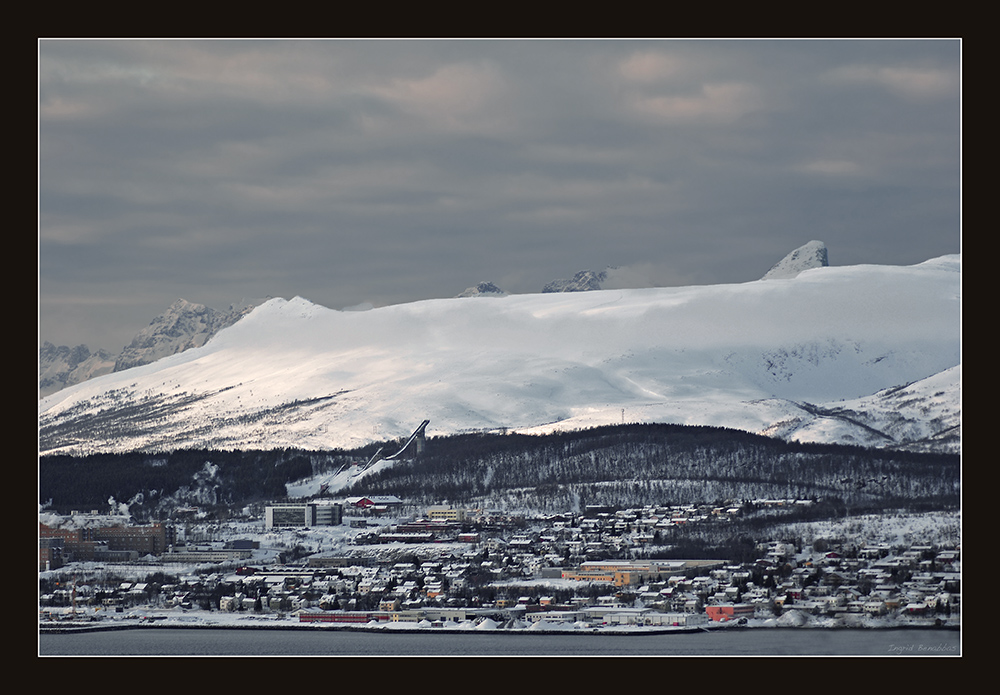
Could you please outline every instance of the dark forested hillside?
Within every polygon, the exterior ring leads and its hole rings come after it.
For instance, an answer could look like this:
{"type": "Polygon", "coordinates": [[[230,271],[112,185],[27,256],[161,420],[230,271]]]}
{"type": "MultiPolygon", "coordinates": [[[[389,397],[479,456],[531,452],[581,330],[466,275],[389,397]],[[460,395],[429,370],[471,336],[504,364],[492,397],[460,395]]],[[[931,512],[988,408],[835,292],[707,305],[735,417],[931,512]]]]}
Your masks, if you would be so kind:
{"type": "MultiPolygon", "coordinates": [[[[827,445],[799,445],[728,429],[671,425],[622,425],[540,436],[512,434],[471,434],[427,439],[424,454],[363,478],[337,495],[394,494],[417,505],[448,503],[512,509],[555,511],[580,509],[587,505],[637,506],[752,499],[783,498],[834,500],[846,510],[857,512],[887,508],[940,509],[957,507],[960,493],[960,460],[958,456],[906,453],[827,445]]],[[[139,453],[80,457],[46,456],[39,460],[39,499],[56,510],[106,508],[110,499],[128,503],[133,514],[162,517],[175,507],[194,504],[207,508],[237,508],[256,501],[281,499],[286,493],[285,484],[313,475],[334,473],[346,463],[368,460],[377,446],[351,451],[216,451],[190,450],[159,454],[139,453]]]]}
{"type": "Polygon", "coordinates": [[[56,455],[43,457],[39,460],[39,499],[53,509],[64,512],[71,509],[98,509],[106,512],[110,500],[128,504],[132,513],[139,516],[165,516],[177,506],[196,505],[207,508],[240,507],[251,502],[285,497],[285,484],[313,474],[313,462],[318,458],[327,466],[326,456],[297,451],[273,451],[229,452],[194,450],[185,450],[169,453],[98,454],[82,457],[56,455]]]}
{"type": "Polygon", "coordinates": [[[556,511],[591,504],[626,506],[697,502],[730,499],[793,498],[838,498],[848,505],[875,509],[885,506],[935,508],[957,505],[960,489],[959,456],[915,454],[839,446],[795,444],[734,430],[673,425],[623,425],[541,436],[475,434],[428,440],[425,455],[411,464],[399,465],[364,479],[345,492],[349,494],[392,494],[423,503],[445,502],[556,511]]]}

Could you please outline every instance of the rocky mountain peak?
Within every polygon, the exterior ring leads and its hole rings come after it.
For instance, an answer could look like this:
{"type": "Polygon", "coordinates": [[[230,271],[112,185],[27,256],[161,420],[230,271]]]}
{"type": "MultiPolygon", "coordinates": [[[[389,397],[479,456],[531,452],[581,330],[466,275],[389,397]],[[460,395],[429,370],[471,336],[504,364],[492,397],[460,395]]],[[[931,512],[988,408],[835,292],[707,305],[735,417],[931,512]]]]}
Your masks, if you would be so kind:
{"type": "Polygon", "coordinates": [[[480,282],[475,286],[468,288],[455,297],[470,297],[484,295],[507,295],[504,291],[492,282],[480,282]]]}
{"type": "Polygon", "coordinates": [[[222,312],[179,298],[162,314],[157,317],[144,329],[139,332],[117,358],[114,371],[121,371],[137,366],[150,363],[167,356],[203,345],[218,331],[233,324],[251,310],[253,306],[232,306],[226,311],[222,312]]]}
{"type": "Polygon", "coordinates": [[[809,269],[829,266],[827,248],[822,241],[813,240],[791,252],[771,268],[761,279],[767,280],[772,279],[784,279],[793,278],[803,271],[809,269]]]}
{"type": "Polygon", "coordinates": [[[572,279],[563,279],[555,280],[545,285],[542,291],[543,293],[588,291],[601,289],[601,282],[605,281],[607,277],[606,271],[602,271],[582,270],[574,275],[572,279]]]}

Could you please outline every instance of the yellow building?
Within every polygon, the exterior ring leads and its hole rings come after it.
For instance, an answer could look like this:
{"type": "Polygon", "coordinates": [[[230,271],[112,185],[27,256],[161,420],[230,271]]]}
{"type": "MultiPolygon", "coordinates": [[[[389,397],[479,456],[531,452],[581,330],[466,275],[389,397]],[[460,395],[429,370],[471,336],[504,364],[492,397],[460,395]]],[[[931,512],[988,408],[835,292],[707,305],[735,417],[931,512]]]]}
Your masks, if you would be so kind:
{"type": "Polygon", "coordinates": [[[725,564],[720,560],[656,560],[636,562],[624,560],[589,561],[581,564],[578,570],[563,570],[562,578],[583,581],[599,581],[612,583],[616,586],[634,586],[650,580],[651,577],[672,575],[694,568],[705,568],[725,564]]]}
{"type": "Polygon", "coordinates": [[[630,586],[639,583],[640,572],[635,568],[626,566],[616,568],[610,567],[588,568],[582,567],[577,570],[563,570],[561,578],[582,581],[592,581],[612,583],[616,586],[630,586]]]}
{"type": "Polygon", "coordinates": [[[441,521],[446,521],[461,522],[466,520],[466,510],[461,508],[456,508],[440,505],[428,507],[427,516],[430,520],[441,521]]]}

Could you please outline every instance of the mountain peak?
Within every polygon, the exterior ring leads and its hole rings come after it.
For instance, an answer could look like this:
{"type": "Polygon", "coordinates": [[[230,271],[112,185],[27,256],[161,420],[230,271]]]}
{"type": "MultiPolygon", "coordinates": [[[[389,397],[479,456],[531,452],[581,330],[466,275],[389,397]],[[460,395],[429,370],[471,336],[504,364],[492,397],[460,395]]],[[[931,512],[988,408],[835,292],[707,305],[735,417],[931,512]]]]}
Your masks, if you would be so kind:
{"type": "Polygon", "coordinates": [[[606,280],[607,276],[606,271],[602,271],[582,270],[575,274],[572,279],[568,280],[564,279],[555,280],[544,286],[542,293],[589,291],[602,289],[600,283],[606,280]]]}
{"type": "Polygon", "coordinates": [[[236,322],[251,310],[252,306],[231,306],[228,311],[222,312],[179,298],[172,303],[168,309],[158,316],[145,328],[139,332],[116,359],[114,371],[122,371],[133,367],[151,363],[163,357],[204,345],[216,332],[236,322]]]}
{"type": "Polygon", "coordinates": [[[484,295],[507,295],[504,291],[492,282],[480,282],[475,286],[468,288],[455,297],[461,298],[464,297],[470,297],[484,295]]]}
{"type": "Polygon", "coordinates": [[[829,266],[827,246],[821,241],[813,240],[791,252],[769,270],[761,279],[788,279],[793,278],[803,271],[809,269],[829,266]]]}

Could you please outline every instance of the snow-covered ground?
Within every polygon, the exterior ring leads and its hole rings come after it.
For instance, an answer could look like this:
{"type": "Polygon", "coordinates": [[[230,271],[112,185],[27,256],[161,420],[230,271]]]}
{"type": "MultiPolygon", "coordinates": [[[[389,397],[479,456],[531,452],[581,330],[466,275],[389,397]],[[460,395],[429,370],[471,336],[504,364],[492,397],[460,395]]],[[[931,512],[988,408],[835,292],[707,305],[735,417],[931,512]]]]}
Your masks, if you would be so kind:
{"type": "MultiPolygon", "coordinates": [[[[486,616],[479,616],[450,624],[445,628],[428,620],[410,621],[371,621],[362,624],[301,622],[295,613],[254,614],[174,608],[166,609],[139,607],[90,623],[91,612],[77,608],[75,621],[69,619],[71,609],[45,609],[63,617],[39,623],[42,629],[68,629],[71,622],[85,629],[150,626],[161,627],[224,627],[261,629],[292,628],[319,630],[445,630],[568,631],[598,631],[610,633],[686,631],[705,629],[750,628],[868,628],[935,627],[935,618],[901,616],[877,617],[858,614],[837,618],[812,615],[803,611],[791,610],[776,618],[750,618],[744,623],[723,624],[710,622],[691,627],[674,627],[658,625],[620,624],[613,625],[577,620],[560,621],[549,617],[533,622],[515,618],[501,622],[486,616]]],[[[947,621],[953,626],[960,625],[960,617],[954,616],[947,621]]]]}
{"type": "Polygon", "coordinates": [[[961,528],[962,520],[960,512],[936,512],[924,514],[908,513],[854,516],[841,520],[788,524],[783,526],[788,537],[801,539],[806,545],[811,544],[814,539],[831,538],[849,539],[857,545],[877,545],[882,543],[893,546],[960,544],[961,540],[961,528]]]}

